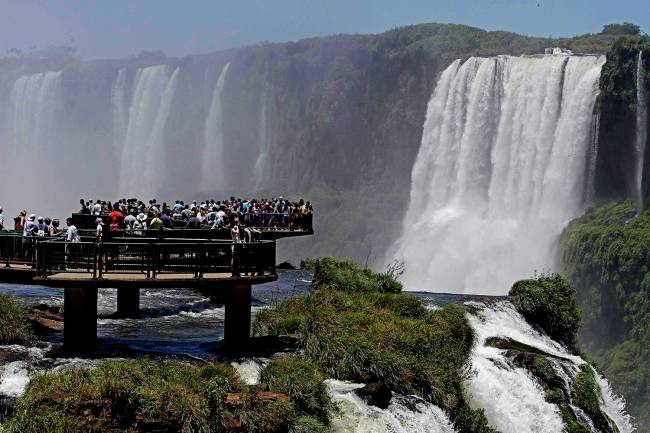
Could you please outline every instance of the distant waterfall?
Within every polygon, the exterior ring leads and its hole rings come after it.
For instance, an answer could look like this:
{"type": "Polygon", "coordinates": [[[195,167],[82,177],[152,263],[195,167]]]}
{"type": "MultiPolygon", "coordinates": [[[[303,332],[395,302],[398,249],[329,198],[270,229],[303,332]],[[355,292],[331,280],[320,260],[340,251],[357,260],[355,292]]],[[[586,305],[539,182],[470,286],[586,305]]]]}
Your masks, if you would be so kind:
{"type": "Polygon", "coordinates": [[[270,139],[268,115],[268,111],[270,92],[268,82],[265,86],[260,99],[259,120],[258,132],[259,136],[258,149],[258,156],[256,160],[254,168],[255,176],[255,187],[257,190],[264,189],[265,185],[270,179],[270,139]]]}
{"type": "Polygon", "coordinates": [[[598,82],[604,57],[560,55],[529,57],[470,58],[466,62],[454,61],[442,74],[428,105],[421,146],[413,168],[410,203],[395,257],[404,261],[406,266],[404,281],[409,289],[464,292],[505,293],[515,280],[552,267],[555,242],[564,225],[582,209],[584,202],[588,160],[594,119],[592,113],[598,91],[598,82]]]}
{"type": "Polygon", "coordinates": [[[120,193],[132,197],[150,198],[159,193],[164,176],[166,153],[164,133],[166,123],[169,116],[178,78],[179,71],[178,67],[170,75],[170,68],[166,65],[157,65],[138,70],[135,79],[134,89],[128,113],[128,119],[121,160],[120,193]]]}
{"type": "Polygon", "coordinates": [[[118,74],[116,80],[111,91],[111,103],[113,111],[113,130],[115,151],[117,155],[121,155],[129,119],[128,116],[128,111],[126,90],[126,70],[123,68],[118,71],[118,74]]]}
{"type": "Polygon", "coordinates": [[[62,72],[44,72],[18,78],[13,84],[9,95],[6,125],[0,159],[0,199],[6,210],[16,211],[24,207],[28,203],[39,205],[38,211],[43,212],[56,208],[56,199],[50,194],[42,194],[62,180],[60,173],[74,163],[67,156],[61,140],[63,103],[61,86],[62,72]]]}
{"type": "Polygon", "coordinates": [[[18,78],[15,82],[10,95],[9,122],[11,149],[18,152],[56,152],[56,150],[51,146],[57,113],[61,108],[61,72],[44,72],[18,78]]]}
{"type": "Polygon", "coordinates": [[[637,66],[636,88],[637,92],[636,99],[637,99],[636,120],[636,137],[635,141],[636,163],[635,171],[636,193],[637,208],[640,213],[644,207],[643,186],[643,176],[647,136],[647,125],[648,121],[647,112],[647,104],[645,84],[645,73],[643,61],[643,52],[639,51],[638,55],[637,66]]]}
{"type": "Polygon", "coordinates": [[[230,63],[227,63],[221,72],[214,90],[204,129],[204,146],[202,162],[202,190],[209,191],[225,187],[223,183],[226,179],[224,175],[223,166],[224,141],[223,130],[223,110],[222,95],[225,82],[230,63]]]}

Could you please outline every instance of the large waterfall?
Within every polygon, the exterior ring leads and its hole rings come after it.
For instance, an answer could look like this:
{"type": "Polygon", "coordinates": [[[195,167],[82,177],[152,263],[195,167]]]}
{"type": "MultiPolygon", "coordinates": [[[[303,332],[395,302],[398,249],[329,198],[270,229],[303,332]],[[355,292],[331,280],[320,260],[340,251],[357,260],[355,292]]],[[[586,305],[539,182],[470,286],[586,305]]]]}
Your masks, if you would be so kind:
{"type": "MultiPolygon", "coordinates": [[[[42,200],[41,196],[46,187],[53,184],[56,169],[62,169],[56,165],[65,155],[60,146],[57,124],[60,119],[62,105],[61,98],[61,72],[44,72],[20,77],[14,81],[9,97],[7,126],[5,132],[6,149],[3,153],[0,164],[2,184],[8,187],[2,197],[3,202],[15,208],[22,206],[24,201],[42,200]]],[[[42,204],[45,209],[51,209],[49,202],[42,204]]]]}
{"type": "Polygon", "coordinates": [[[584,203],[594,118],[592,114],[604,57],[556,54],[536,57],[515,57],[471,58],[464,62],[455,61],[442,73],[428,105],[421,146],[413,168],[410,202],[396,256],[406,264],[405,283],[411,290],[436,290],[462,292],[505,293],[515,280],[552,267],[555,240],[565,224],[580,211],[584,203]]]}
{"type": "Polygon", "coordinates": [[[179,71],[178,67],[170,74],[170,67],[166,65],[157,65],[137,70],[132,98],[128,113],[128,120],[121,155],[120,194],[127,194],[134,197],[150,198],[159,193],[162,188],[166,160],[165,131],[166,123],[170,113],[176,87],[179,71]]]}
{"type": "Polygon", "coordinates": [[[230,63],[227,63],[223,68],[217,81],[213,94],[204,129],[204,147],[202,161],[202,190],[209,191],[219,187],[223,188],[225,179],[222,174],[224,165],[223,157],[224,149],[223,122],[223,108],[222,95],[225,82],[230,63]],[[214,175],[219,172],[222,175],[214,175]]]}
{"type": "Polygon", "coordinates": [[[645,84],[645,73],[643,61],[643,51],[639,51],[637,63],[636,86],[637,93],[636,126],[635,149],[636,154],[635,181],[637,207],[640,213],[644,209],[643,196],[643,173],[645,157],[647,137],[647,125],[648,121],[647,112],[647,104],[645,84]]]}

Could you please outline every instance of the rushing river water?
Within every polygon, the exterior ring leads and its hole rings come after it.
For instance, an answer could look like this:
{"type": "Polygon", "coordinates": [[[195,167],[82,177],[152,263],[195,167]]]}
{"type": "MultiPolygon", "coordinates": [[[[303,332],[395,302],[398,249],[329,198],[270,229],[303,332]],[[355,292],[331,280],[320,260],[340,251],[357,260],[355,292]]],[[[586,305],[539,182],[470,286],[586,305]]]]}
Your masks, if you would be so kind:
{"type": "MultiPolygon", "coordinates": [[[[488,337],[513,338],[563,359],[554,367],[567,379],[567,387],[584,361],[580,358],[569,354],[563,347],[532,328],[503,298],[450,294],[418,293],[425,304],[433,309],[449,304],[462,304],[468,306],[471,324],[477,334],[477,344],[472,356],[472,373],[465,384],[468,395],[477,406],[483,407],[491,425],[497,426],[502,433],[552,433],[561,431],[562,423],[556,407],[544,401],[542,389],[528,372],[511,364],[502,350],[483,345],[488,337]]],[[[100,290],[98,305],[98,342],[103,358],[117,358],[148,354],[184,358],[210,358],[215,356],[216,342],[223,337],[224,306],[199,293],[183,289],[141,290],[141,316],[138,320],[113,318],[116,306],[116,290],[100,290]]],[[[377,432],[396,433],[450,433],[455,431],[448,417],[440,408],[417,397],[394,394],[392,402],[386,410],[368,405],[353,392],[360,384],[328,380],[327,385],[331,396],[341,410],[333,416],[332,429],[337,432],[373,433],[377,432]]],[[[47,341],[30,348],[19,346],[0,346],[0,422],[29,383],[30,374],[36,371],[54,371],[74,365],[95,366],[101,359],[70,359],[61,356],[62,334],[54,333],[47,341]]],[[[280,271],[278,281],[253,287],[253,316],[258,311],[310,291],[310,275],[302,271],[280,271]]],[[[63,290],[31,286],[0,285],[0,292],[14,296],[26,307],[37,304],[60,305],[63,301],[63,290]]],[[[623,401],[613,393],[605,379],[597,376],[602,389],[602,409],[617,425],[621,433],[631,433],[633,429],[623,401]]],[[[260,369],[268,359],[241,359],[232,364],[249,384],[257,383],[260,369]]]]}

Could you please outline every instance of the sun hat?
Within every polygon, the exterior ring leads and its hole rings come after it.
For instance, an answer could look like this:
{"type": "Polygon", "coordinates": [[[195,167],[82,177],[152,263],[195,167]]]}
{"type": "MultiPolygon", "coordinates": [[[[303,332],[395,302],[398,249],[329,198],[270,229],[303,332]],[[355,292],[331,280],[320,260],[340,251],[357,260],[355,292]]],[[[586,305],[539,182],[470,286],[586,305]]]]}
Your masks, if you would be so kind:
{"type": "Polygon", "coordinates": [[[36,215],[34,214],[30,214],[28,218],[29,221],[34,221],[36,219],[36,215]]]}
{"type": "Polygon", "coordinates": [[[143,222],[141,221],[145,221],[147,218],[147,217],[144,213],[140,213],[137,217],[137,220],[143,222]]]}

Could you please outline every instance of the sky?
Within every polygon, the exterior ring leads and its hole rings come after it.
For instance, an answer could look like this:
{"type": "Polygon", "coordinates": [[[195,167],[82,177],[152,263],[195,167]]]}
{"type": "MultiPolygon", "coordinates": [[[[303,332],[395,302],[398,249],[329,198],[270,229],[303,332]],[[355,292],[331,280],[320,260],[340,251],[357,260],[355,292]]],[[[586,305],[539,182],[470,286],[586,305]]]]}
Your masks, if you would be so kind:
{"type": "Polygon", "coordinates": [[[650,0],[187,0],[183,1],[159,0],[0,0],[0,56],[13,47],[24,51],[58,45],[72,45],[81,56],[88,59],[121,57],[135,55],[144,50],[161,50],[172,56],[188,55],[253,44],[264,41],[281,42],[316,36],[344,33],[378,33],[399,26],[429,22],[466,24],[490,30],[505,30],[533,36],[570,36],[591,32],[598,33],[604,24],[627,21],[640,25],[643,32],[650,32],[650,0]]]}

